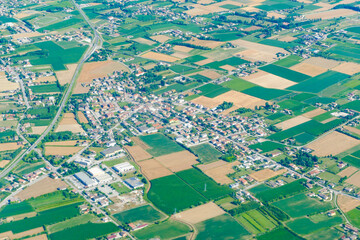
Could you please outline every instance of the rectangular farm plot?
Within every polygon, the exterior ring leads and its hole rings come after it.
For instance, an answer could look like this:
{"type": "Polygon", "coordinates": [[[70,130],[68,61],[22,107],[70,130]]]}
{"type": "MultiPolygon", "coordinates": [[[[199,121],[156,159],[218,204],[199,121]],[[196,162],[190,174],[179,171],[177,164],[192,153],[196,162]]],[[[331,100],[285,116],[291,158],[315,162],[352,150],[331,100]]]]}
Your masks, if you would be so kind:
{"type": "Polygon", "coordinates": [[[351,184],[357,187],[360,187],[360,172],[356,172],[356,173],[351,176],[351,177],[346,180],[346,184],[347,183],[351,184]]]}
{"type": "Polygon", "coordinates": [[[150,223],[159,220],[165,216],[159,212],[149,205],[139,207],[135,208],[122,212],[115,214],[114,215],[115,218],[121,222],[126,223],[131,223],[139,221],[144,222],[150,223]]]}
{"type": "Polygon", "coordinates": [[[277,127],[283,130],[286,130],[293,127],[311,120],[311,119],[305,117],[300,115],[300,116],[295,117],[282,122],[275,125],[277,127]]]}
{"type": "Polygon", "coordinates": [[[308,145],[306,146],[309,148],[314,150],[313,155],[321,156],[336,155],[349,149],[356,146],[360,143],[360,141],[356,139],[341,133],[335,131],[333,132],[320,138],[308,145]]]}
{"type": "Polygon", "coordinates": [[[191,147],[192,152],[193,152],[197,155],[201,162],[206,162],[204,163],[211,162],[218,160],[222,153],[217,150],[209,144],[208,143],[204,143],[196,146],[191,147]]]}
{"type": "Polygon", "coordinates": [[[72,146],[46,146],[45,149],[45,155],[50,155],[65,156],[72,155],[76,153],[82,149],[84,147],[72,146]]]}
{"type": "Polygon", "coordinates": [[[315,65],[313,65],[306,63],[300,63],[296,65],[291,67],[290,69],[296,71],[310,76],[313,77],[323,73],[327,71],[327,69],[325,68],[320,67],[315,65]]]}
{"type": "Polygon", "coordinates": [[[144,161],[138,162],[139,167],[140,165],[141,171],[149,180],[151,180],[173,174],[170,170],[165,167],[160,163],[154,159],[150,159],[144,161]]]}
{"type": "Polygon", "coordinates": [[[144,160],[151,158],[152,158],[152,155],[150,154],[141,147],[136,145],[134,146],[125,146],[125,148],[136,162],[144,160]]]}
{"type": "Polygon", "coordinates": [[[359,170],[360,169],[351,166],[349,167],[348,167],[337,174],[338,176],[343,177],[349,177],[359,170]]]}
{"type": "Polygon", "coordinates": [[[199,72],[198,72],[190,74],[187,76],[200,75],[206,78],[213,80],[221,77],[222,75],[212,70],[207,69],[199,72]]]}
{"type": "Polygon", "coordinates": [[[340,64],[341,63],[335,60],[329,59],[328,59],[320,57],[313,57],[306,59],[302,62],[304,63],[316,66],[327,69],[331,69],[334,68],[340,64]]]}
{"type": "Polygon", "coordinates": [[[344,62],[339,65],[331,69],[334,71],[335,71],[349,75],[353,75],[359,73],[360,71],[360,64],[351,62],[344,62]]]}
{"type": "Polygon", "coordinates": [[[310,111],[306,113],[302,114],[302,116],[308,118],[312,118],[327,112],[326,110],[319,108],[318,107],[317,109],[310,111]]]}
{"type": "Polygon", "coordinates": [[[300,83],[289,88],[287,89],[298,91],[309,92],[314,93],[318,93],[330,86],[340,82],[349,77],[349,75],[333,71],[328,71],[315,77],[309,79],[300,83]]]}
{"type": "Polygon", "coordinates": [[[257,181],[265,181],[276,176],[283,174],[284,173],[288,171],[286,169],[282,169],[277,171],[274,171],[270,169],[264,169],[250,174],[249,176],[251,176],[253,178],[257,181]]]}
{"type": "Polygon", "coordinates": [[[251,88],[246,89],[243,91],[242,92],[249,95],[260,98],[260,99],[267,100],[275,99],[276,98],[281,97],[290,93],[289,91],[279,89],[265,88],[260,86],[256,86],[251,88]]]}
{"type": "Polygon", "coordinates": [[[178,60],[180,60],[180,58],[179,58],[164,54],[151,51],[141,55],[141,57],[155,60],[169,62],[174,62],[178,60]]]}
{"type": "Polygon", "coordinates": [[[182,147],[175,142],[171,140],[165,136],[161,134],[151,134],[153,135],[140,136],[139,138],[146,144],[151,148],[145,150],[148,152],[153,156],[157,157],[168,154],[176,152],[179,152],[184,150],[182,147]]]}
{"type": "Polygon", "coordinates": [[[344,212],[348,212],[360,206],[360,200],[354,198],[349,196],[340,194],[337,198],[337,202],[339,206],[340,209],[344,212]]]}
{"type": "Polygon", "coordinates": [[[76,121],[75,116],[73,113],[65,113],[58,126],[55,131],[55,132],[70,131],[74,133],[84,133],[84,131],[79,123],[76,121]]]}
{"type": "Polygon", "coordinates": [[[229,184],[233,182],[233,180],[226,176],[229,174],[235,172],[232,167],[239,164],[240,163],[236,161],[231,163],[228,163],[222,160],[220,160],[209,164],[198,165],[197,167],[204,172],[204,173],[215,181],[220,184],[229,184]]]}
{"type": "Polygon", "coordinates": [[[195,38],[192,39],[188,41],[184,43],[186,43],[197,46],[209,48],[213,49],[223,44],[224,44],[224,42],[209,40],[202,40],[195,38]]]}
{"type": "Polygon", "coordinates": [[[177,172],[191,168],[192,168],[192,165],[199,163],[196,161],[197,157],[188,151],[186,150],[182,151],[173,153],[166,155],[161,156],[156,158],[156,160],[162,164],[164,166],[169,169],[173,172],[177,172]]]}
{"type": "Polygon", "coordinates": [[[260,70],[256,73],[243,78],[243,79],[257,85],[267,88],[281,89],[285,89],[296,84],[296,82],[291,81],[281,77],[265,72],[260,70]]]}
{"type": "Polygon", "coordinates": [[[22,144],[14,143],[0,143],[0,152],[2,151],[6,151],[15,150],[21,147],[23,147],[23,145],[22,144]]]}
{"type": "Polygon", "coordinates": [[[298,72],[279,66],[271,64],[261,67],[260,69],[267,72],[278,76],[289,80],[295,82],[301,82],[311,77],[307,75],[299,72],[298,72]]]}
{"type": "Polygon", "coordinates": [[[210,83],[205,85],[204,85],[198,88],[197,90],[200,90],[201,92],[200,94],[206,97],[213,98],[214,98],[230,90],[226,88],[225,88],[220,85],[212,84],[214,83],[210,83]]]}
{"type": "Polygon", "coordinates": [[[214,203],[213,202],[209,202],[209,203],[204,204],[179,213],[174,215],[173,218],[176,219],[189,223],[194,224],[222,215],[225,213],[221,208],[214,203]]]}

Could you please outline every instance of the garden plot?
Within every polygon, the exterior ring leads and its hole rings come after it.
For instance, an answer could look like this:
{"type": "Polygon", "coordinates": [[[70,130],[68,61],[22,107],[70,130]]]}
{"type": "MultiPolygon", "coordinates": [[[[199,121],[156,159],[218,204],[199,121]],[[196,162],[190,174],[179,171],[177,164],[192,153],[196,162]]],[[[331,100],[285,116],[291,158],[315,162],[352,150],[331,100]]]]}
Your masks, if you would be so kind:
{"type": "Polygon", "coordinates": [[[218,183],[221,184],[229,184],[233,182],[233,180],[226,176],[229,174],[234,172],[233,167],[239,164],[239,162],[237,161],[230,163],[228,163],[222,160],[221,160],[208,164],[204,164],[196,166],[201,170],[208,176],[218,183]]]}
{"type": "Polygon", "coordinates": [[[199,163],[196,161],[197,157],[188,151],[186,150],[182,151],[173,153],[166,155],[161,156],[156,158],[156,160],[162,164],[164,166],[169,169],[173,172],[176,172],[192,168],[192,165],[199,163]]]}
{"type": "Polygon", "coordinates": [[[219,216],[224,214],[225,212],[213,202],[209,202],[209,203],[204,204],[176,214],[172,216],[174,219],[186,222],[191,224],[195,224],[206,220],[212,218],[219,216]]]}
{"type": "Polygon", "coordinates": [[[360,141],[356,139],[341,133],[335,131],[322,137],[321,137],[308,145],[306,146],[309,148],[314,150],[313,155],[321,156],[336,155],[358,145],[360,141]]]}
{"type": "Polygon", "coordinates": [[[15,197],[20,199],[21,201],[40,196],[49,193],[56,191],[59,188],[66,188],[67,184],[60,179],[54,179],[47,177],[45,177],[45,178],[38,182],[30,186],[23,190],[19,193],[15,195],[15,197]]]}
{"type": "Polygon", "coordinates": [[[331,69],[334,71],[335,71],[350,75],[353,75],[360,72],[360,64],[355,63],[351,62],[344,62],[339,65],[331,69]]]}
{"type": "Polygon", "coordinates": [[[291,86],[297,84],[294,82],[286,79],[261,70],[260,69],[257,73],[249,75],[250,76],[243,77],[243,79],[263,87],[268,88],[281,89],[285,89],[291,86]]]}
{"type": "Polygon", "coordinates": [[[169,40],[170,38],[171,40],[171,38],[165,35],[156,35],[149,37],[155,41],[162,43],[163,43],[169,40]]]}
{"type": "Polygon", "coordinates": [[[62,85],[66,85],[64,84],[70,83],[71,80],[74,74],[77,67],[77,64],[68,64],[70,65],[66,65],[67,69],[68,70],[56,71],[55,73],[59,82],[62,85]]]}
{"type": "Polygon", "coordinates": [[[169,62],[174,62],[181,59],[179,59],[179,58],[164,54],[151,51],[141,55],[141,57],[155,60],[169,62]]]}
{"type": "Polygon", "coordinates": [[[136,162],[144,160],[151,158],[152,158],[152,155],[139,146],[125,146],[125,148],[136,162]]]}
{"type": "Polygon", "coordinates": [[[296,126],[309,121],[312,120],[308,118],[300,115],[300,116],[295,117],[279,123],[275,125],[277,127],[283,130],[285,130],[296,126]]]}
{"type": "Polygon", "coordinates": [[[313,77],[323,73],[327,71],[327,69],[322,67],[306,63],[299,63],[289,68],[292,70],[308,75],[313,77]]]}
{"type": "Polygon", "coordinates": [[[360,206],[360,200],[350,197],[349,196],[340,194],[337,198],[337,202],[339,206],[340,209],[344,212],[348,212],[354,209],[359,206],[360,206]]]}
{"type": "Polygon", "coordinates": [[[70,131],[73,133],[83,133],[85,132],[82,128],[80,124],[77,122],[73,113],[65,113],[63,117],[55,131],[55,132],[70,131]]]}
{"type": "Polygon", "coordinates": [[[358,171],[349,178],[346,180],[346,184],[347,183],[351,184],[357,187],[360,187],[360,172],[358,171]]]}
{"type": "Polygon", "coordinates": [[[165,167],[160,163],[154,159],[150,159],[144,161],[138,162],[139,167],[140,165],[141,171],[149,180],[151,180],[173,174],[170,170],[165,167]]]}
{"type": "Polygon", "coordinates": [[[282,169],[277,171],[274,171],[270,169],[264,169],[259,171],[251,173],[252,174],[248,175],[257,181],[261,182],[282,174],[286,172],[287,171],[286,169],[282,169]]]}

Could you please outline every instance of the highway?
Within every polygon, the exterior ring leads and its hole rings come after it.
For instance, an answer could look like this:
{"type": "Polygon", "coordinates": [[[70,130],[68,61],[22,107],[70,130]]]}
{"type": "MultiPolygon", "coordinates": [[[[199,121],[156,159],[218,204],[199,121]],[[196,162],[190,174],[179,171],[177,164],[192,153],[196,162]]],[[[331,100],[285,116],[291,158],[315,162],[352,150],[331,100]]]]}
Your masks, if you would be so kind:
{"type": "Polygon", "coordinates": [[[0,178],[5,177],[8,173],[12,171],[23,158],[25,156],[37,147],[41,142],[53,128],[56,124],[68,100],[71,95],[75,83],[81,71],[83,65],[87,60],[98,48],[102,46],[103,40],[100,34],[96,30],[85,14],[80,7],[76,4],[74,0],[71,0],[84,19],[89,25],[93,31],[94,36],[86,52],[82,57],[81,61],[80,61],[70,82],[68,87],[65,92],[60,102],[58,110],[54,118],[50,124],[37,140],[25,151],[16,157],[0,174],[0,178]]]}

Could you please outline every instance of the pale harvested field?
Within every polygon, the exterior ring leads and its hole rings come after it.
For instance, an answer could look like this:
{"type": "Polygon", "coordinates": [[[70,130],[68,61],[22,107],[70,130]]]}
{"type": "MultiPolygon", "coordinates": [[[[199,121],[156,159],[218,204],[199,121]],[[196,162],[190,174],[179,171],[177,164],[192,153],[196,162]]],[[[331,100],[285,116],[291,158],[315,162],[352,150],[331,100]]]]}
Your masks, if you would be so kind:
{"type": "Polygon", "coordinates": [[[264,169],[250,174],[249,176],[256,180],[260,182],[265,181],[278,175],[285,173],[287,171],[286,169],[282,169],[277,171],[274,171],[270,169],[264,169]]]}
{"type": "Polygon", "coordinates": [[[37,197],[45,194],[53,192],[60,188],[68,187],[67,184],[60,179],[54,179],[47,177],[45,177],[45,178],[38,182],[30,186],[23,190],[14,197],[16,197],[20,199],[22,201],[33,197],[37,197]]]}
{"type": "Polygon", "coordinates": [[[345,129],[353,133],[360,135],[360,129],[359,129],[352,127],[348,126],[344,126],[344,130],[345,129]]]}
{"type": "Polygon", "coordinates": [[[287,42],[291,42],[297,39],[296,37],[290,36],[285,36],[287,37],[283,37],[279,39],[280,41],[287,42]]]}
{"type": "Polygon", "coordinates": [[[300,72],[302,73],[313,77],[323,73],[327,71],[327,69],[322,67],[306,63],[300,63],[295,65],[290,68],[291,69],[295,71],[300,72]]]}
{"type": "Polygon", "coordinates": [[[77,113],[80,123],[88,123],[88,121],[83,112],[79,111],[77,113]]]}
{"type": "Polygon", "coordinates": [[[358,171],[349,178],[346,180],[346,184],[347,183],[351,184],[357,187],[360,187],[360,171],[358,171]]]}
{"type": "Polygon", "coordinates": [[[122,63],[116,61],[108,60],[109,61],[93,62],[88,62],[84,64],[79,77],[77,80],[75,89],[74,90],[74,94],[87,92],[89,88],[83,88],[82,83],[88,84],[92,82],[95,79],[107,77],[107,76],[112,74],[116,71],[120,71],[129,72],[129,70],[127,66],[126,66],[122,63]]]}
{"type": "Polygon", "coordinates": [[[233,168],[232,167],[237,165],[239,164],[238,160],[231,163],[224,162],[226,161],[219,160],[219,161],[204,165],[204,164],[196,166],[201,170],[208,176],[218,183],[221,184],[229,184],[233,182],[233,180],[226,176],[229,174],[234,172],[233,168]]]}
{"type": "Polygon", "coordinates": [[[11,160],[1,160],[0,163],[0,168],[4,168],[10,161],[11,160]]]}
{"type": "Polygon", "coordinates": [[[170,38],[171,40],[171,38],[165,35],[153,35],[155,36],[151,36],[150,38],[158,42],[164,43],[165,42],[169,40],[170,38]]]}
{"type": "Polygon", "coordinates": [[[360,72],[360,64],[355,63],[351,62],[344,62],[334,68],[332,70],[346,74],[351,75],[353,75],[360,72]]]}
{"type": "Polygon", "coordinates": [[[193,48],[185,46],[175,45],[174,47],[173,45],[173,49],[176,51],[185,52],[187,53],[191,51],[192,49],[193,51],[193,48]]]}
{"type": "Polygon", "coordinates": [[[142,44],[150,45],[150,46],[155,44],[157,42],[151,41],[151,40],[139,37],[140,38],[133,39],[134,41],[142,44]]]}
{"type": "Polygon", "coordinates": [[[333,9],[331,10],[322,12],[314,13],[312,13],[304,16],[308,19],[317,19],[321,18],[323,20],[331,19],[336,18],[342,17],[349,16],[357,14],[357,12],[352,10],[346,9],[333,9]]]}
{"type": "Polygon", "coordinates": [[[313,110],[309,112],[302,114],[303,117],[312,118],[319,115],[324,113],[328,111],[325,110],[320,108],[313,110]]]}
{"type": "Polygon", "coordinates": [[[133,158],[136,162],[144,160],[151,158],[152,158],[152,155],[151,155],[146,151],[139,146],[125,146],[125,148],[133,158]]]}
{"type": "Polygon", "coordinates": [[[80,124],[76,121],[75,116],[73,113],[65,113],[62,119],[56,129],[55,132],[68,131],[70,131],[74,133],[83,133],[85,132],[82,128],[80,124]]]}
{"type": "Polygon", "coordinates": [[[72,155],[76,153],[82,149],[83,147],[74,146],[76,147],[68,146],[70,147],[55,146],[48,146],[46,147],[45,148],[45,155],[54,155],[65,156],[72,155]]]}
{"type": "Polygon", "coordinates": [[[325,124],[334,120],[338,118],[334,117],[330,117],[332,118],[329,118],[325,120],[321,121],[321,123],[325,124]]]}
{"type": "Polygon", "coordinates": [[[154,159],[151,159],[143,161],[137,163],[140,167],[143,174],[150,180],[166,176],[173,174],[170,170],[165,167],[160,163],[154,159]]]}
{"type": "Polygon", "coordinates": [[[337,199],[337,203],[338,203],[340,209],[344,212],[349,212],[349,211],[354,209],[359,206],[360,206],[360,200],[356,199],[353,198],[345,195],[338,195],[337,199]]]}
{"type": "Polygon", "coordinates": [[[224,44],[224,42],[209,40],[203,40],[195,38],[191,39],[191,40],[184,42],[187,43],[198,46],[207,47],[213,49],[223,44],[224,44]]]}
{"type": "Polygon", "coordinates": [[[142,57],[155,60],[169,62],[174,62],[180,59],[169,55],[164,54],[150,51],[144,54],[140,55],[142,57]]]}
{"type": "Polygon", "coordinates": [[[303,123],[310,121],[311,119],[305,117],[301,115],[296,117],[295,117],[279,123],[275,125],[275,126],[284,130],[291,128],[303,123]]]}
{"type": "Polygon", "coordinates": [[[306,146],[309,148],[314,150],[313,155],[321,156],[336,155],[358,145],[360,141],[354,138],[348,136],[344,134],[335,131],[325,136],[320,138],[306,146]]]}
{"type": "Polygon", "coordinates": [[[341,63],[335,60],[322,58],[323,57],[312,57],[307,59],[306,59],[302,62],[308,64],[313,65],[327,69],[330,69],[335,67],[341,63]]]}
{"type": "Polygon", "coordinates": [[[274,17],[276,19],[280,19],[281,17],[281,19],[286,17],[286,15],[281,14],[274,12],[269,12],[267,15],[267,17],[271,17],[270,18],[274,17]]]}
{"type": "Polygon", "coordinates": [[[26,11],[22,11],[18,13],[15,15],[13,16],[19,19],[27,17],[37,13],[39,12],[32,10],[24,10],[26,11]]]}
{"type": "Polygon", "coordinates": [[[70,82],[74,74],[77,67],[77,64],[68,64],[70,65],[66,65],[67,69],[68,70],[57,71],[55,72],[58,80],[61,85],[64,85],[70,82]]]}
{"type": "Polygon", "coordinates": [[[51,142],[47,142],[46,141],[45,146],[75,146],[77,142],[77,140],[68,140],[70,141],[65,141],[51,142]]]}
{"type": "Polygon", "coordinates": [[[13,143],[0,143],[0,151],[4,151],[15,150],[23,146],[21,145],[19,145],[15,142],[11,142],[13,143]]]}
{"type": "Polygon", "coordinates": [[[30,129],[32,129],[32,133],[35,134],[39,134],[39,135],[41,134],[46,130],[47,126],[34,126],[30,129]]]}
{"type": "Polygon", "coordinates": [[[186,58],[192,55],[182,52],[174,52],[176,53],[171,54],[171,56],[182,59],[186,58]]]}
{"type": "Polygon", "coordinates": [[[13,221],[23,220],[21,219],[33,217],[37,215],[37,212],[30,212],[28,213],[20,214],[12,216],[10,217],[14,220],[13,221]]]}
{"type": "Polygon", "coordinates": [[[349,177],[359,170],[360,169],[358,169],[354,167],[350,166],[351,167],[348,167],[337,174],[338,176],[343,177],[349,177]]]}
{"type": "Polygon", "coordinates": [[[198,97],[190,101],[196,104],[198,104],[210,109],[215,107],[219,105],[220,104],[222,103],[217,101],[216,102],[213,98],[209,98],[204,96],[199,96],[201,97],[198,97]]]}
{"type": "Polygon", "coordinates": [[[194,74],[191,75],[193,75],[198,74],[211,79],[213,80],[222,77],[220,76],[223,76],[218,73],[212,70],[204,70],[199,72],[198,72],[194,74]]]}
{"type": "Polygon", "coordinates": [[[233,102],[234,105],[239,108],[242,107],[254,109],[256,105],[257,106],[261,106],[263,105],[267,102],[263,100],[246,94],[232,90],[229,91],[218,96],[212,99],[215,101],[220,103],[220,104],[224,102],[224,101],[229,102],[233,102]]]}
{"type": "Polygon", "coordinates": [[[228,71],[232,71],[238,69],[230,65],[224,65],[219,67],[221,68],[228,71]]]}
{"type": "Polygon", "coordinates": [[[186,150],[169,154],[158,157],[155,159],[158,161],[164,166],[169,169],[173,172],[176,172],[192,168],[192,165],[199,163],[196,161],[197,157],[188,151],[186,150]]]}
{"type": "Polygon", "coordinates": [[[147,150],[145,149],[150,149],[151,147],[149,146],[139,138],[137,137],[131,137],[130,139],[137,145],[141,147],[142,149],[147,150]]]}
{"type": "Polygon", "coordinates": [[[47,235],[46,234],[43,234],[39,235],[25,239],[28,240],[48,240],[47,235]]]}
{"type": "Polygon", "coordinates": [[[238,39],[238,40],[229,41],[233,44],[244,48],[248,50],[246,50],[238,53],[236,55],[250,61],[263,61],[267,62],[272,61],[277,58],[276,54],[280,52],[286,54],[288,54],[288,52],[282,48],[270,46],[266,45],[238,39]]]}
{"type": "Polygon", "coordinates": [[[195,64],[201,66],[214,62],[214,60],[210,58],[209,58],[196,62],[195,63],[195,64]]]}
{"type": "Polygon", "coordinates": [[[260,12],[261,11],[259,8],[253,7],[256,6],[255,4],[254,6],[250,6],[244,7],[241,9],[247,12],[260,12]]]}
{"type": "Polygon", "coordinates": [[[245,77],[243,77],[243,79],[248,81],[266,88],[283,89],[287,88],[296,84],[295,82],[286,79],[260,70],[257,70],[259,71],[255,73],[245,77]]]}
{"type": "MultiPolygon", "coordinates": [[[[232,1],[221,1],[223,2],[219,2],[209,5],[193,4],[191,5],[193,8],[184,12],[192,16],[196,16],[203,15],[211,13],[223,12],[224,11],[228,11],[230,10],[220,7],[220,6],[228,4],[239,6],[242,6],[243,4],[238,2],[232,1]]],[[[205,0],[208,1],[210,0],[205,0]]],[[[206,3],[201,3],[204,4],[206,3]]]]}
{"type": "Polygon", "coordinates": [[[18,83],[9,81],[8,80],[5,74],[5,72],[0,72],[0,84],[1,88],[0,91],[2,92],[9,91],[13,91],[19,88],[20,87],[18,83]]]}
{"type": "Polygon", "coordinates": [[[221,215],[225,213],[221,208],[214,203],[213,202],[209,202],[209,203],[204,204],[176,214],[172,216],[174,219],[178,219],[185,222],[192,224],[195,224],[221,215]]]}
{"type": "Polygon", "coordinates": [[[40,227],[36,228],[26,231],[15,234],[11,231],[0,233],[0,239],[16,239],[23,238],[27,236],[31,236],[42,232],[44,231],[43,227],[40,227]]]}
{"type": "Polygon", "coordinates": [[[11,35],[12,39],[17,40],[17,39],[26,38],[36,37],[43,36],[44,34],[37,32],[27,32],[25,33],[19,33],[11,35]]]}
{"type": "Polygon", "coordinates": [[[42,76],[44,77],[40,77],[33,81],[33,82],[37,83],[50,82],[55,82],[56,80],[55,76],[42,76]]]}

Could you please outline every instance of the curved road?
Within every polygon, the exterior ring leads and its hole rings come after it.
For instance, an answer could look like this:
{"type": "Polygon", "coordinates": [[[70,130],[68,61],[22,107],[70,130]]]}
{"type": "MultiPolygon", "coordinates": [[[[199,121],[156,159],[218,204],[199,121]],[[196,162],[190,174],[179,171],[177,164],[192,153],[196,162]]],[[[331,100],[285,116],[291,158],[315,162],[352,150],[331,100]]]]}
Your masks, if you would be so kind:
{"type": "Polygon", "coordinates": [[[5,177],[23,158],[25,156],[37,147],[39,144],[52,129],[55,125],[61,114],[68,100],[71,95],[74,85],[83,65],[89,57],[93,54],[95,50],[102,46],[103,40],[100,34],[96,30],[85,14],[79,6],[75,2],[75,0],[71,0],[84,19],[89,25],[94,33],[94,37],[91,42],[89,48],[83,56],[77,67],[69,85],[65,93],[62,98],[60,103],[59,108],[54,118],[50,124],[47,128],[41,135],[27,150],[16,157],[0,174],[0,178],[5,177]]]}

